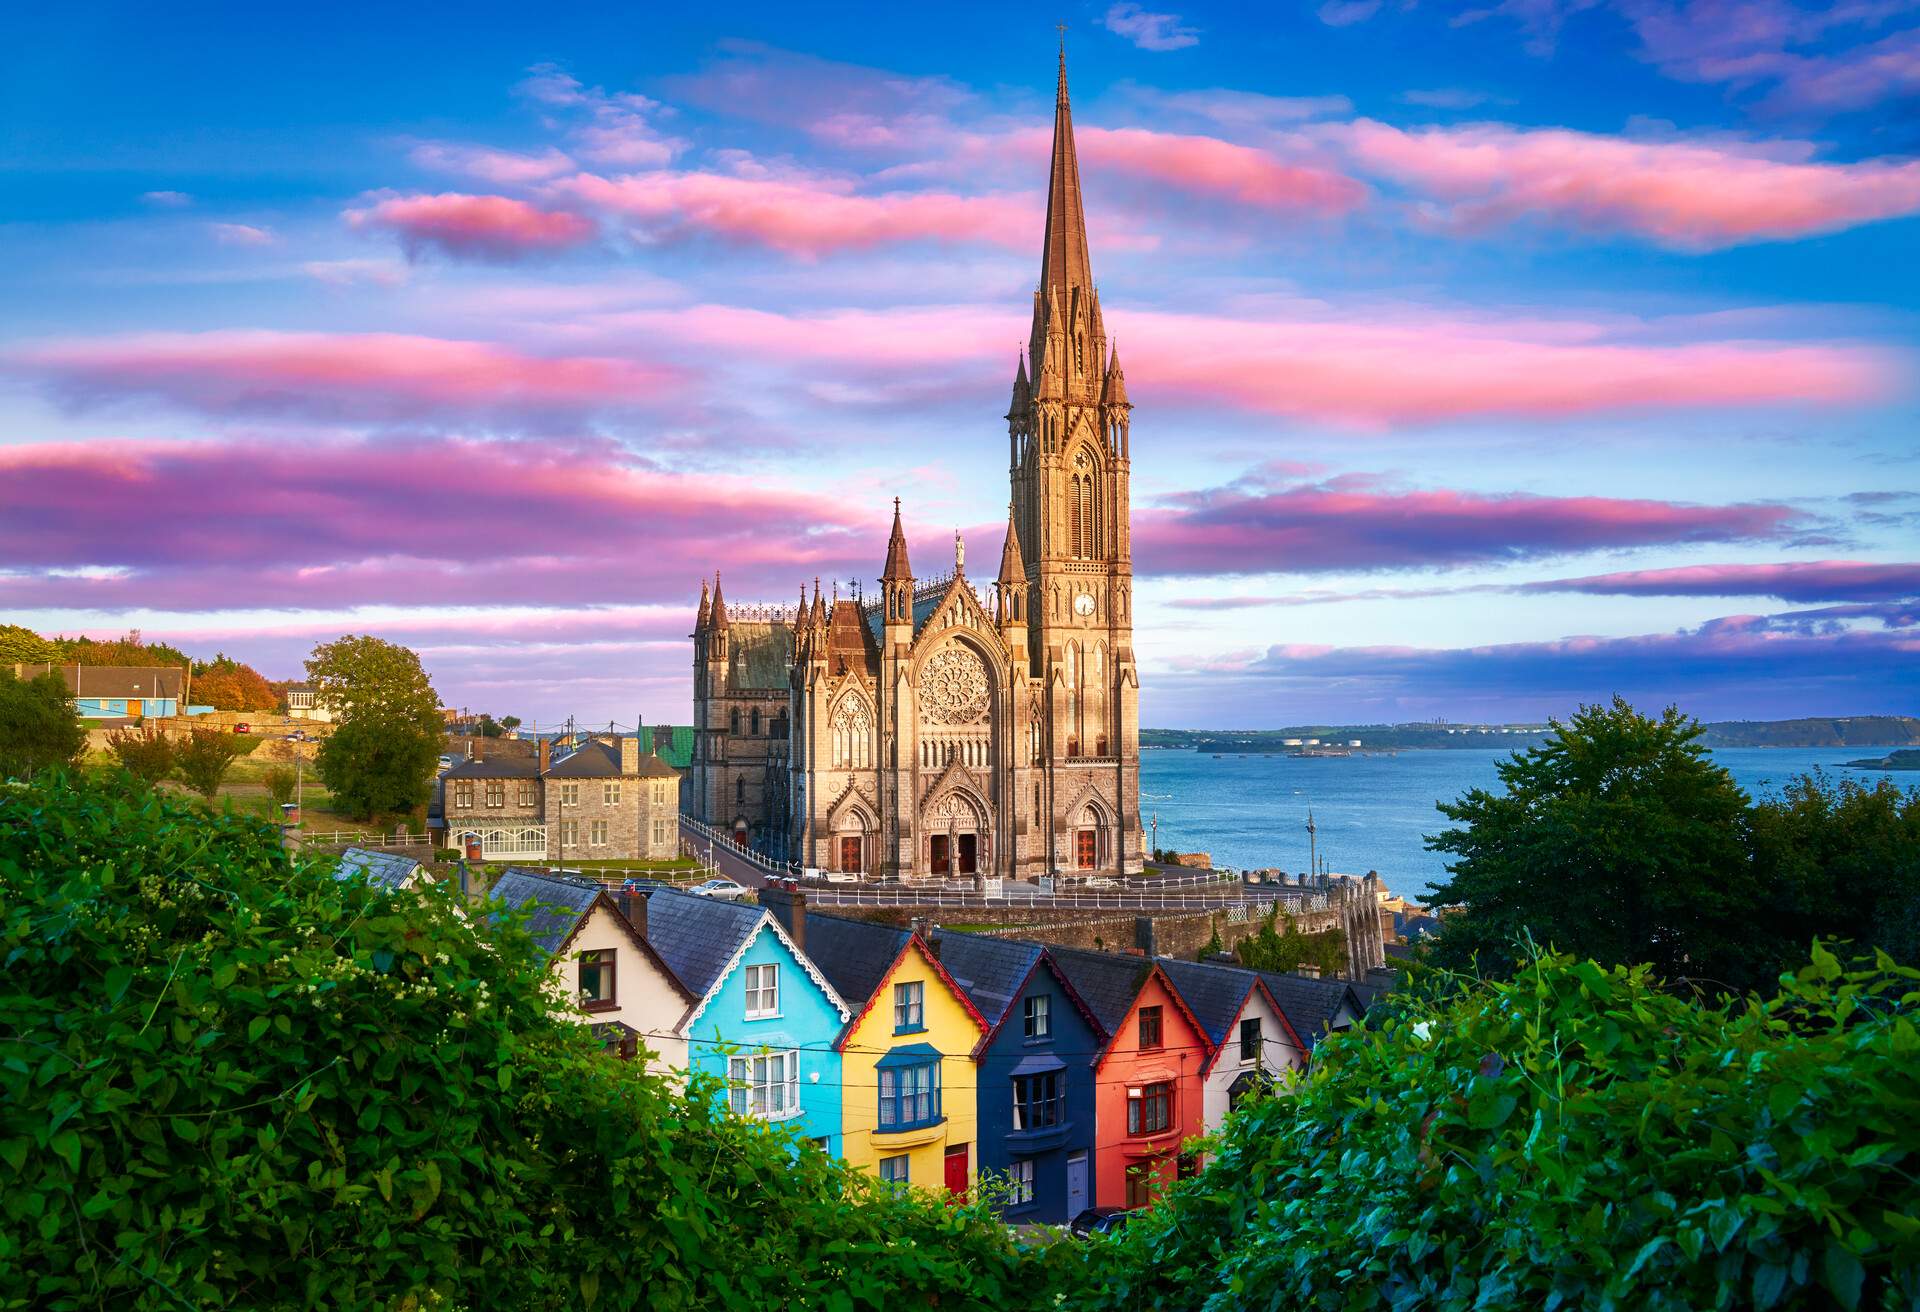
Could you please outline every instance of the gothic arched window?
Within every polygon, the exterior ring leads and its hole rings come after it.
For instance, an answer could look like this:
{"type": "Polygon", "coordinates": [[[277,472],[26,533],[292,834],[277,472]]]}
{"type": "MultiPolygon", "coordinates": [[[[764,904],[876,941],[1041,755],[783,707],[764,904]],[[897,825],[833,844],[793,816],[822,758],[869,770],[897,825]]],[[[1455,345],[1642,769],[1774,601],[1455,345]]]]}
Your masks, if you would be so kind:
{"type": "Polygon", "coordinates": [[[757,736],[760,734],[761,723],[760,712],[758,708],[753,708],[751,712],[751,722],[750,734],[757,736]]]}
{"type": "Polygon", "coordinates": [[[729,732],[737,736],[740,732],[741,728],[740,714],[738,708],[734,708],[730,711],[729,722],[729,732]]]}
{"type": "Polygon", "coordinates": [[[744,803],[746,800],[746,781],[744,777],[737,777],[735,790],[736,798],[736,803],[744,803]]]}

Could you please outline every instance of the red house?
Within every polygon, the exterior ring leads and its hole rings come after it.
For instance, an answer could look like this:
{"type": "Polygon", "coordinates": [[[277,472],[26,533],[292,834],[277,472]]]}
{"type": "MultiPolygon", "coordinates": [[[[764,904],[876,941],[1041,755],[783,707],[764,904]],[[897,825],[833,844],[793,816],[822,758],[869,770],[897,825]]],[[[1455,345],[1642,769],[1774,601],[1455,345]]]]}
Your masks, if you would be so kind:
{"type": "Polygon", "coordinates": [[[1148,1205],[1176,1178],[1196,1168],[1193,1160],[1182,1153],[1182,1143],[1203,1133],[1204,1075],[1211,1046],[1202,1028],[1158,966],[1144,956],[1051,948],[1047,949],[1110,1037],[1091,1062],[1095,1084],[1095,1206],[1133,1208],[1148,1205]]]}

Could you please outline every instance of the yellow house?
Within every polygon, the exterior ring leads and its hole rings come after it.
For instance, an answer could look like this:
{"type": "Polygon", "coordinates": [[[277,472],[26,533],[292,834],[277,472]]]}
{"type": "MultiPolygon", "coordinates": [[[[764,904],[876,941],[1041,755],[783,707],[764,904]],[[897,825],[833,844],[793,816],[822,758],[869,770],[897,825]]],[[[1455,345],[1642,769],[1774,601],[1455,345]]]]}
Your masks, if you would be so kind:
{"type": "Polygon", "coordinates": [[[855,1013],[841,1034],[843,1153],[849,1163],[893,1182],[966,1194],[978,1175],[977,1067],[972,1054],[988,1025],[940,963],[935,949],[915,933],[892,926],[815,914],[807,919],[806,940],[808,954],[855,1013]]]}

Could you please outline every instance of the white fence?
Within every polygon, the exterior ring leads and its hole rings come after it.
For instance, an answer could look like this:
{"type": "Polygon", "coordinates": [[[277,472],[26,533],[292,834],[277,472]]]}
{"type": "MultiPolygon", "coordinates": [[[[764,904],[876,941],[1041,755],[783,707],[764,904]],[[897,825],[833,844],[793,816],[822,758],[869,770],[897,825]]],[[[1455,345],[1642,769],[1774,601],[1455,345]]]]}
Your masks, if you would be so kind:
{"type": "Polygon", "coordinates": [[[815,906],[883,906],[994,909],[1014,908],[1096,910],[1225,910],[1246,905],[1239,893],[1210,895],[1196,892],[1143,892],[1128,890],[1092,890],[1053,894],[1009,886],[997,897],[970,890],[887,887],[807,886],[808,903],[815,906]]]}
{"type": "Polygon", "coordinates": [[[296,835],[301,844],[306,846],[371,847],[413,847],[430,848],[432,839],[430,834],[412,834],[403,830],[387,833],[360,831],[311,831],[301,830],[296,835]]]}
{"type": "MultiPolygon", "coordinates": [[[[737,842],[728,834],[684,815],[679,818],[682,828],[716,851],[723,850],[747,862],[767,874],[784,877],[793,873],[787,866],[737,842]]],[[[693,854],[697,856],[702,854],[696,850],[693,854]]]]}

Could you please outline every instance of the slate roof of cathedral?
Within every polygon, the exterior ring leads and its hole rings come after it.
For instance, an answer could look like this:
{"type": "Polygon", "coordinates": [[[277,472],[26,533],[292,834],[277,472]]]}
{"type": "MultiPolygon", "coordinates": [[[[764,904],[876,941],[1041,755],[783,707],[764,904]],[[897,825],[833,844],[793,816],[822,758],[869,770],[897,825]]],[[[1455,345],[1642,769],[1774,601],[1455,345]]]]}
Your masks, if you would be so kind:
{"type": "Polygon", "coordinates": [[[929,937],[937,944],[940,963],[967,994],[970,1001],[992,1027],[1003,1019],[1040,956],[1040,943],[1015,941],[935,929],[929,937]]]}
{"type": "Polygon", "coordinates": [[[1153,963],[1145,957],[1129,954],[1051,947],[1049,953],[1073,987],[1108,1034],[1117,1032],[1151,971],[1153,963]]]}
{"type": "Polygon", "coordinates": [[[806,952],[838,994],[857,1010],[871,998],[911,937],[909,930],[899,927],[820,914],[810,912],[806,925],[806,952]]]}
{"type": "Polygon", "coordinates": [[[1259,977],[1253,970],[1221,964],[1199,963],[1164,957],[1157,962],[1214,1045],[1223,1043],[1229,1035],[1259,977]]]}
{"type": "Polygon", "coordinates": [[[792,626],[786,622],[748,621],[732,621],[728,628],[731,651],[729,663],[731,687],[736,690],[753,691],[786,690],[789,686],[793,645],[792,626]]]}
{"type": "Polygon", "coordinates": [[[661,888],[648,891],[646,938],[673,971],[697,996],[705,996],[716,986],[727,966],[768,915],[763,908],[661,888]]]}
{"type": "Polygon", "coordinates": [[[422,869],[421,863],[411,857],[352,847],[341,853],[335,871],[336,879],[344,880],[361,874],[369,885],[395,891],[401,889],[409,878],[422,869]]]}

